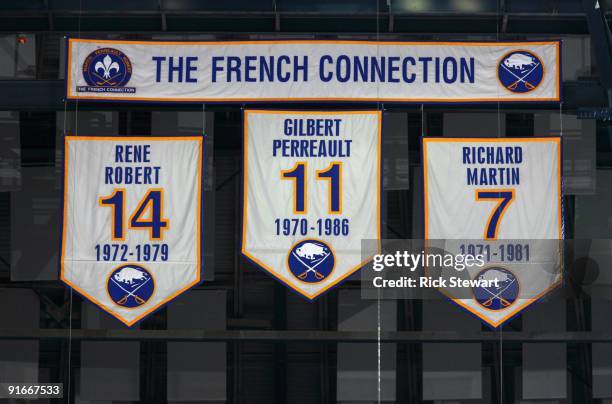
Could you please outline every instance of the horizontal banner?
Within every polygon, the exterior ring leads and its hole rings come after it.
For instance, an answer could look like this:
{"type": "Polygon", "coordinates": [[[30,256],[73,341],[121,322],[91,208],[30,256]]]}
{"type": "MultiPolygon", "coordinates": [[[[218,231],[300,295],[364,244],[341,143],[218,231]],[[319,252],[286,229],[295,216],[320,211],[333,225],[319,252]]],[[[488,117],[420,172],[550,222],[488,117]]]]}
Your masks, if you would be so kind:
{"type": "Polygon", "coordinates": [[[360,41],[267,41],[232,42],[156,42],[68,39],[67,99],[179,102],[359,101],[408,102],[560,102],[560,42],[382,42],[360,41]]]}

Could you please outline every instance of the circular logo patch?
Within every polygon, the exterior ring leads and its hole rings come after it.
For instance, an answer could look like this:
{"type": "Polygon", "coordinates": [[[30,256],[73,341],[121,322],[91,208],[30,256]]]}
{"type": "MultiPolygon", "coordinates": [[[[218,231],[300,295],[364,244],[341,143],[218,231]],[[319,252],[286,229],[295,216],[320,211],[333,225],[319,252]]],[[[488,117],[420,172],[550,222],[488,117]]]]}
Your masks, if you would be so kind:
{"type": "Polygon", "coordinates": [[[333,271],[335,264],[335,256],[330,246],[322,241],[311,239],[307,239],[296,243],[290,251],[287,258],[288,267],[293,275],[301,281],[308,283],[317,283],[326,279],[333,271]]]}
{"type": "Polygon", "coordinates": [[[139,265],[131,264],[127,264],[119,267],[114,270],[109,277],[107,283],[107,290],[110,297],[114,303],[120,306],[128,308],[133,308],[138,307],[146,303],[151,297],[154,291],[155,286],[153,278],[147,269],[139,265]]]}
{"type": "Polygon", "coordinates": [[[116,49],[110,48],[102,48],[94,51],[87,56],[82,66],[83,76],[89,86],[98,87],[123,87],[130,80],[132,72],[132,66],[128,57],[122,52],[116,49]]]}
{"type": "Polygon", "coordinates": [[[544,76],[544,67],[540,59],[532,52],[522,51],[514,51],[507,54],[500,60],[498,67],[498,77],[501,84],[508,90],[514,93],[526,93],[531,91],[538,87],[544,76]]]}
{"type": "Polygon", "coordinates": [[[473,288],[474,295],[478,303],[484,307],[491,310],[501,310],[506,308],[513,304],[519,295],[519,286],[518,281],[514,274],[508,270],[500,267],[493,267],[482,270],[476,277],[477,280],[488,281],[497,280],[497,286],[485,287],[477,287],[473,288]]]}

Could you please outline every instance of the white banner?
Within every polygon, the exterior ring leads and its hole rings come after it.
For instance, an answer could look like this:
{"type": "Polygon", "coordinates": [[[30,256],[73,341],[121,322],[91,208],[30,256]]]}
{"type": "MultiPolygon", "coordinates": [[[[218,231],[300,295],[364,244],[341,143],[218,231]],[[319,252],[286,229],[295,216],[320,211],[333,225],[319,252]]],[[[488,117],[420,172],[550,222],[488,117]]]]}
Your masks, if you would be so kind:
{"type": "Polygon", "coordinates": [[[560,45],[559,41],[537,42],[396,42],[299,40],[293,41],[197,42],[153,42],[77,39],[70,38],[68,44],[68,65],[66,94],[68,99],[181,102],[333,101],[440,102],[560,102],[560,45]]]}
{"type": "Polygon", "coordinates": [[[266,111],[246,110],[244,114],[244,186],[242,254],[291,288],[310,299],[314,299],[358,270],[364,265],[361,255],[361,239],[380,239],[381,147],[381,113],[377,111],[346,111],[328,112],[266,111]]]}
{"type": "Polygon", "coordinates": [[[557,243],[543,240],[562,240],[561,142],[559,137],[532,138],[423,138],[425,214],[425,238],[431,240],[457,239],[457,242],[446,241],[446,249],[459,254],[482,255],[487,265],[483,268],[468,268],[463,275],[471,279],[499,279],[499,288],[474,288],[473,299],[453,298],[452,290],[444,290],[454,301],[494,326],[499,326],[561,282],[561,245],[557,243]]]}
{"type": "Polygon", "coordinates": [[[200,281],[202,148],[202,137],[108,137],[66,136],[65,141],[64,208],[61,267],[61,279],[81,295],[130,327],[200,281]]]}

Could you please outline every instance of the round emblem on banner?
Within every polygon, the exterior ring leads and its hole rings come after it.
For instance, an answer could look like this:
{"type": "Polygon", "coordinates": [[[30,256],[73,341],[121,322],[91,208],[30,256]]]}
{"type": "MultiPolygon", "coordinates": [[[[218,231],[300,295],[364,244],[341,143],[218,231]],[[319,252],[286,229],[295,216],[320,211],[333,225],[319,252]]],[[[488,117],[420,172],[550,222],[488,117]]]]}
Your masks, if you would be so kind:
{"type": "Polygon", "coordinates": [[[152,276],[148,270],[142,266],[134,264],[121,265],[113,271],[109,277],[107,283],[107,290],[110,297],[114,303],[120,306],[128,308],[133,308],[141,306],[147,302],[151,297],[155,288],[155,284],[152,276]]]}
{"type": "Polygon", "coordinates": [[[493,267],[482,270],[476,277],[477,280],[488,281],[498,280],[497,286],[485,287],[473,287],[473,293],[478,303],[482,306],[490,310],[500,310],[505,309],[513,304],[518,297],[519,293],[519,286],[518,281],[515,275],[507,269],[499,267],[493,267]]]}
{"type": "Polygon", "coordinates": [[[301,281],[308,283],[317,283],[323,281],[332,273],[335,266],[335,256],[333,251],[329,245],[322,241],[313,239],[305,239],[295,244],[290,251],[287,258],[288,267],[293,275],[301,281]]]}
{"type": "Polygon", "coordinates": [[[505,55],[500,61],[498,65],[498,77],[501,84],[508,90],[514,93],[526,93],[532,91],[538,87],[544,76],[544,67],[541,60],[533,53],[525,50],[513,51],[505,55]]]}
{"type": "Polygon", "coordinates": [[[98,87],[122,87],[126,85],[130,79],[132,74],[132,66],[128,57],[122,52],[113,48],[102,48],[94,51],[87,56],[82,67],[83,77],[89,86],[98,87]]]}

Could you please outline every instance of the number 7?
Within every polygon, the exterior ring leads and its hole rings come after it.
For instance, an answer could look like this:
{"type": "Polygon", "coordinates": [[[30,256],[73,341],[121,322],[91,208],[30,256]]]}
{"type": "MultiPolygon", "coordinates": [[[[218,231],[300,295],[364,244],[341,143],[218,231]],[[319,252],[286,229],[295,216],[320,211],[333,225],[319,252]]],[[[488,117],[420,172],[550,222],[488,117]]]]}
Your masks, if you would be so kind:
{"type": "Polygon", "coordinates": [[[499,225],[504,214],[509,205],[514,201],[515,193],[513,189],[497,190],[492,189],[488,190],[476,190],[476,201],[486,201],[497,200],[498,202],[488,219],[485,227],[484,236],[484,240],[493,240],[497,239],[499,225]]]}

